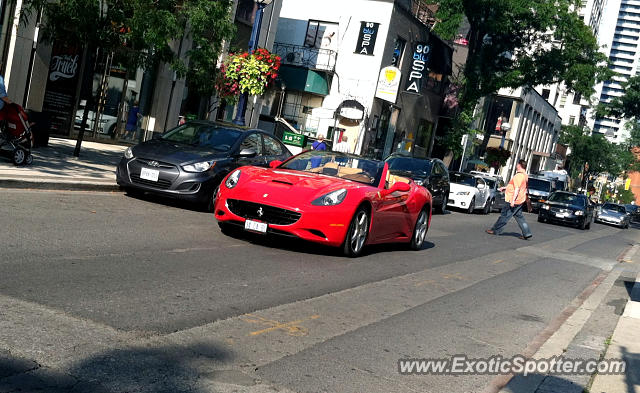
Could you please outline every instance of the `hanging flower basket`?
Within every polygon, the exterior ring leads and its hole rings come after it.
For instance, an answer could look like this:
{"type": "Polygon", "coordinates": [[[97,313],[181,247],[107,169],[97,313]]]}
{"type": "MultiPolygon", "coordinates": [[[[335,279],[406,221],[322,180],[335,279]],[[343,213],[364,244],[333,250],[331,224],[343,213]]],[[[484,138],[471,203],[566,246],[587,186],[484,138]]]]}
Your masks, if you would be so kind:
{"type": "Polygon", "coordinates": [[[485,161],[489,166],[498,169],[506,164],[507,160],[511,157],[511,153],[509,150],[496,148],[487,148],[486,150],[485,161]]]}
{"type": "Polygon", "coordinates": [[[281,58],[265,49],[258,49],[252,53],[230,54],[221,67],[219,76],[216,85],[216,89],[221,98],[228,102],[235,102],[241,94],[246,93],[250,95],[258,96],[263,94],[268,86],[277,78],[281,63],[281,58]]]}

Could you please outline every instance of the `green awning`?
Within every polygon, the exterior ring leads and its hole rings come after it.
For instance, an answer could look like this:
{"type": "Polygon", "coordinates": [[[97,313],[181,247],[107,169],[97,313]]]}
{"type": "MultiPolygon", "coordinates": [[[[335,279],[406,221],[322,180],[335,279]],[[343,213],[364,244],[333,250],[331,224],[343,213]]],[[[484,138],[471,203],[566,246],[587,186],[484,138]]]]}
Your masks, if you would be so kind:
{"type": "Polygon", "coordinates": [[[329,95],[329,80],[328,76],[325,72],[312,70],[304,68],[286,65],[282,65],[279,71],[279,76],[288,90],[293,90],[306,92],[324,96],[329,95]]]}

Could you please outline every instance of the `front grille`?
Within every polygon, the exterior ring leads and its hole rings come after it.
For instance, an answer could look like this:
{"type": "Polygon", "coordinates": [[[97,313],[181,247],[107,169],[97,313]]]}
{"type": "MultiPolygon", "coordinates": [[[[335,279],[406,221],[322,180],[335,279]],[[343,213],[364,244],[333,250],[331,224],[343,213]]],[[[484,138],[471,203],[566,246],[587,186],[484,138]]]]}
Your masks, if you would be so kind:
{"type": "Polygon", "coordinates": [[[140,175],[136,174],[131,174],[130,177],[133,183],[139,184],[155,188],[162,189],[169,189],[171,186],[171,181],[167,180],[160,179],[156,182],[140,178],[140,175]]]}
{"type": "Polygon", "coordinates": [[[232,199],[227,200],[227,205],[230,211],[234,214],[247,219],[253,219],[276,225],[290,225],[300,220],[301,214],[297,212],[262,204],[238,200],[232,199]]]}
{"type": "Polygon", "coordinates": [[[139,163],[148,166],[156,168],[173,169],[177,168],[176,166],[170,163],[149,159],[143,158],[136,158],[135,160],[139,163]],[[152,161],[155,165],[151,165],[152,161]]]}

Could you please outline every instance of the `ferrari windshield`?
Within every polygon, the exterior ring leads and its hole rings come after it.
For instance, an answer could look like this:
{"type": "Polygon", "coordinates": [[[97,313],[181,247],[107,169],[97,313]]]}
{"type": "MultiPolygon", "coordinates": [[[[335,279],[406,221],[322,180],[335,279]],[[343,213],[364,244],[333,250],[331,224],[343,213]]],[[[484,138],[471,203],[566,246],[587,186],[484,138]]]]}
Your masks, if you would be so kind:
{"type": "Polygon", "coordinates": [[[384,162],[362,158],[337,152],[317,151],[311,150],[294,157],[283,164],[280,168],[320,174],[358,182],[375,186],[380,183],[381,178],[384,167],[384,162]]]}

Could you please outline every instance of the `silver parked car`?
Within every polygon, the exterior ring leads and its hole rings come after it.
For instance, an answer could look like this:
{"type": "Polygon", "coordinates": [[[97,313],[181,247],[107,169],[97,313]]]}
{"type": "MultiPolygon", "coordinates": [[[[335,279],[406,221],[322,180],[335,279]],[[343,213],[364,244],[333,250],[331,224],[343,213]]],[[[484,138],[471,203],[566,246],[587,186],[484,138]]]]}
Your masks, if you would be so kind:
{"type": "Polygon", "coordinates": [[[621,228],[625,229],[629,228],[630,222],[630,214],[628,214],[624,206],[612,203],[606,203],[599,208],[594,222],[605,223],[615,225],[621,228]]]}

